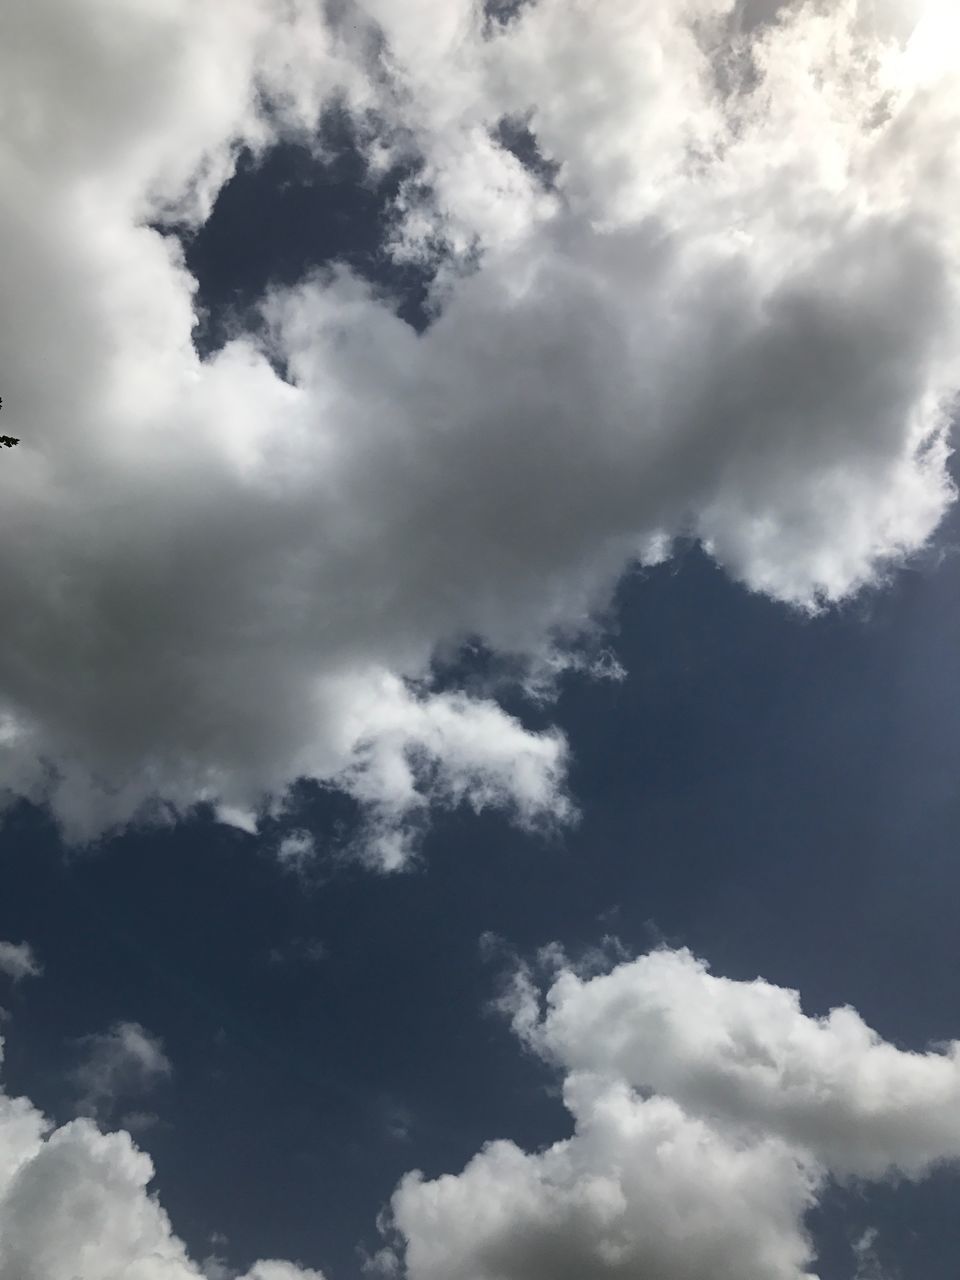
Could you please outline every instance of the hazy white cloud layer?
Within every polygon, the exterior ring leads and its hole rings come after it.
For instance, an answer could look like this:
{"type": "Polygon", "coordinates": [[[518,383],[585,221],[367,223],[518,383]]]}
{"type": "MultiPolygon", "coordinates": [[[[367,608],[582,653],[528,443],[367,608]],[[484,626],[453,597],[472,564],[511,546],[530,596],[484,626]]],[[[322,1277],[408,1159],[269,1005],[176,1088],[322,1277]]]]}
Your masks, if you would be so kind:
{"type": "Polygon", "coordinates": [[[0,788],[49,802],[71,838],[84,840],[149,809],[169,816],[207,798],[238,826],[300,775],[335,782],[367,808],[366,853],[384,866],[402,865],[429,803],[503,807],[526,826],[569,818],[562,737],[528,731],[493,702],[430,688],[430,657],[472,635],[542,671],[555,669],[630,562],[662,559],[678,536],[695,536],[734,578],[803,609],[846,597],[926,542],[952,498],[944,441],[960,352],[957,18],[953,4],[929,1],[537,0],[502,22],[471,0],[359,0],[331,16],[310,0],[11,0],[0,19],[0,360],[5,430],[24,442],[1,459],[0,788]],[[421,158],[420,178],[403,189],[389,232],[393,252],[435,267],[435,323],[420,337],[346,270],[271,297],[264,307],[291,382],[280,381],[253,337],[239,337],[206,362],[193,350],[194,290],[174,240],[148,228],[155,219],[205,220],[242,144],[263,151],[280,130],[313,137],[320,112],[335,100],[355,115],[375,165],[396,154],[421,158]],[[499,143],[504,119],[529,128],[552,177],[540,178],[499,143]]]}
{"type": "MultiPolygon", "coordinates": [[[[563,1072],[563,1099],[574,1121],[573,1135],[540,1152],[526,1152],[508,1140],[491,1141],[460,1173],[428,1181],[415,1171],[403,1178],[381,1223],[388,1241],[369,1267],[410,1280],[576,1280],[601,1275],[617,1280],[803,1280],[817,1273],[805,1219],[831,1177],[875,1179],[898,1174],[920,1179],[936,1162],[960,1159],[960,1041],[924,1053],[901,1050],[882,1040],[848,1007],[818,1019],[802,1013],[797,993],[764,983],[717,979],[689,952],[658,951],[585,978],[555,950],[545,1002],[527,970],[519,972],[503,1003],[522,1042],[563,1072]]],[[[27,1099],[0,1095],[0,1280],[234,1280],[237,1272],[221,1259],[192,1262],[150,1187],[154,1167],[127,1132],[105,1133],[88,1117],[54,1128],[27,1099]]],[[[242,1280],[323,1280],[319,1272],[282,1261],[261,1261],[242,1280]]]]}
{"type": "Polygon", "coordinates": [[[392,1222],[399,1243],[379,1256],[386,1271],[401,1266],[409,1280],[565,1280],[602,1275],[618,1280],[655,1276],[668,1280],[795,1280],[815,1274],[816,1261],[803,1219],[831,1177],[923,1176],[939,1161],[960,1159],[960,1042],[924,1053],[907,1053],[882,1040],[851,1008],[836,1009],[823,1019],[803,1015],[797,993],[761,981],[737,982],[715,977],[688,951],[661,951],[619,964],[608,973],[581,977],[561,955],[544,1003],[528,972],[521,971],[504,1003],[522,1040],[564,1073],[563,1099],[574,1120],[574,1135],[540,1152],[527,1153],[508,1140],[490,1142],[460,1173],[426,1182],[418,1172],[407,1175],[392,1199],[392,1222]]]}

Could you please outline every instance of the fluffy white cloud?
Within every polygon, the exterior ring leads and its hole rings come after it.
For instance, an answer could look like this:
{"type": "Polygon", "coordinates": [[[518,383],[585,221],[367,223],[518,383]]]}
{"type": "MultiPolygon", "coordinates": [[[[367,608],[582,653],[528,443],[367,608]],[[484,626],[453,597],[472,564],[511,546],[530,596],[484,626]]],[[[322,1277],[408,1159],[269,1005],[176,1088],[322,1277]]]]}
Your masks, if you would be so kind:
{"type": "Polygon", "coordinates": [[[35,977],[41,975],[43,970],[31,946],[26,941],[16,944],[9,941],[0,941],[0,971],[16,983],[26,977],[35,977]]]}
{"type": "Polygon", "coordinates": [[[49,802],[71,838],[83,840],[146,811],[166,817],[207,798],[224,819],[246,827],[303,775],[342,786],[368,810],[364,852],[384,867],[403,865],[429,803],[503,806],[526,826],[569,818],[561,737],[528,731],[494,702],[435,690],[430,660],[471,635],[541,671],[555,669],[632,561],[662,559],[676,537],[693,536],[747,586],[804,608],[844,598],[926,541],[953,496],[945,468],[947,409],[958,382],[957,70],[942,54],[957,26],[947,5],[844,0],[832,5],[731,0],[536,0],[502,22],[486,20],[476,0],[363,0],[327,19],[311,0],[38,0],[5,13],[0,55],[0,256],[5,300],[0,322],[5,427],[24,442],[0,464],[4,644],[0,650],[0,787],[49,802]],[[435,323],[418,337],[369,286],[340,270],[269,298],[264,311],[291,382],[281,381],[253,336],[241,336],[205,362],[192,349],[193,288],[176,243],[146,225],[165,216],[202,222],[242,143],[262,151],[280,129],[307,137],[333,99],[357,117],[374,163],[405,150],[423,163],[397,203],[393,251],[436,264],[435,323]],[[525,121],[555,176],[546,184],[503,146],[502,120],[525,121]]]}
{"type": "Polygon", "coordinates": [[[310,1269],[304,1269],[285,1261],[271,1260],[265,1260],[255,1264],[242,1280],[324,1280],[320,1272],[310,1269]]]}
{"type": "Polygon", "coordinates": [[[886,1042],[849,1007],[835,1009],[821,1019],[802,1014],[799,994],[759,980],[748,983],[717,977],[687,951],[657,951],[586,980],[564,967],[547,993],[546,1013],[539,1019],[532,990],[519,985],[513,1025],[532,1047],[570,1072],[611,1073],[636,1088],[649,1089],[677,1100],[687,1111],[729,1123],[738,1131],[751,1126],[803,1147],[835,1173],[873,1177],[892,1172],[920,1176],[934,1161],[960,1156],[960,1041],[924,1054],[904,1052],[886,1042]]]}
{"type": "Polygon", "coordinates": [[[160,1040],[137,1022],[118,1022],[107,1032],[85,1036],[81,1041],[82,1059],[73,1072],[73,1080],[79,1091],[78,1110],[80,1114],[103,1120],[109,1118],[118,1103],[148,1091],[162,1079],[170,1076],[172,1067],[160,1040]]]}
{"type": "MultiPolygon", "coordinates": [[[[79,1119],[55,1129],[26,1098],[12,1099],[0,1092],[0,1280],[203,1280],[203,1271],[192,1262],[155,1197],[147,1189],[153,1175],[152,1163],[126,1132],[103,1134],[90,1119],[79,1119]]],[[[242,1280],[324,1280],[320,1273],[278,1261],[258,1262],[242,1280]]]]}
{"type": "Polygon", "coordinates": [[[960,1159],[960,1043],[922,1054],[898,1050],[869,1029],[852,1009],[835,1010],[821,1020],[803,1015],[797,994],[760,981],[738,982],[713,977],[688,951],[661,951],[617,965],[611,972],[583,978],[561,957],[544,1006],[528,971],[521,970],[505,1004],[523,1041],[564,1071],[564,1101],[574,1121],[574,1134],[541,1152],[526,1153],[508,1140],[489,1143],[460,1173],[426,1182],[418,1172],[407,1175],[392,1198],[392,1226],[400,1243],[380,1256],[385,1266],[402,1264],[408,1280],[557,1280],[597,1274],[624,1279],[650,1275],[688,1280],[804,1280],[816,1261],[803,1221],[831,1176],[875,1178],[898,1171],[919,1178],[939,1161],[960,1159]]]}
{"type": "Polygon", "coordinates": [[[149,1158],[137,1150],[126,1133],[102,1135],[90,1121],[77,1120],[43,1137],[36,1132],[30,1145],[23,1147],[0,1200],[3,1228],[0,1238],[0,1274],[5,1278],[22,1277],[26,1280],[73,1280],[77,1275],[92,1280],[117,1280],[121,1278],[186,1280],[198,1276],[179,1240],[171,1234],[168,1218],[144,1190],[153,1172],[149,1158]]]}
{"type": "Polygon", "coordinates": [[[411,1280],[436,1280],[454,1275],[471,1280],[567,1280],[602,1273],[618,1280],[653,1274],[667,1279],[796,1280],[809,1274],[810,1246],[802,1229],[802,1214],[813,1204],[818,1178],[796,1161],[788,1148],[773,1140],[741,1148],[667,1099],[642,1100],[623,1087],[580,1076],[569,1082],[564,1095],[576,1123],[575,1137],[540,1154],[527,1154],[508,1141],[491,1142],[460,1174],[428,1182],[409,1174],[392,1199],[394,1223],[405,1238],[405,1269],[411,1280]]]}
{"type": "MultiPolygon", "coordinates": [[[[654,1274],[666,1280],[810,1280],[816,1261],[804,1221],[832,1176],[874,1178],[898,1171],[918,1179],[939,1161],[960,1159],[957,1098],[960,1087],[960,1044],[915,1054],[883,1042],[848,1008],[815,1019],[802,1013],[796,993],[761,981],[739,982],[713,977],[689,952],[655,952],[586,978],[554,950],[552,981],[544,999],[522,969],[504,1001],[522,1041],[564,1072],[563,1098],[573,1120],[573,1135],[535,1153],[503,1140],[491,1142],[459,1173],[428,1181],[415,1171],[403,1177],[384,1223],[390,1241],[369,1267],[416,1280],[570,1280],[600,1274],[623,1280],[654,1274]]],[[[0,1093],[0,1280],[235,1280],[236,1271],[217,1259],[193,1263],[150,1187],[154,1167],[127,1132],[103,1133],[89,1117],[55,1128],[29,1102],[0,1093]]],[[[258,1261],[241,1280],[322,1280],[320,1273],[286,1261],[258,1261]]],[[[861,1270],[869,1270],[871,1237],[857,1245],[861,1270]]]]}

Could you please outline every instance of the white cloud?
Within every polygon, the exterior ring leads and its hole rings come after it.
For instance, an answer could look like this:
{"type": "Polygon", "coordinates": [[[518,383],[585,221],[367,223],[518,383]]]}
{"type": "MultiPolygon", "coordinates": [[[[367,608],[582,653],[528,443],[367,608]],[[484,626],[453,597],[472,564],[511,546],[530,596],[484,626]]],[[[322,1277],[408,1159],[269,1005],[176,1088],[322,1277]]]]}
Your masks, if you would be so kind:
{"type": "MultiPolygon", "coordinates": [[[[55,1129],[26,1098],[12,1099],[0,1092],[0,1280],[202,1280],[203,1274],[172,1230],[169,1219],[148,1187],[153,1175],[153,1164],[125,1132],[103,1134],[91,1119],[81,1118],[55,1129]]],[[[320,1272],[267,1260],[256,1264],[241,1280],[324,1280],[320,1272]]]]}
{"type": "MultiPolygon", "coordinates": [[[[677,1280],[811,1280],[816,1264],[805,1221],[832,1177],[878,1178],[900,1171],[918,1179],[941,1160],[960,1160],[956,1094],[960,1070],[959,1044],[915,1054],[884,1042],[847,1008],[818,1019],[802,1014],[796,993],[764,983],[716,979],[689,952],[656,952],[585,977],[554,948],[545,957],[555,970],[544,999],[523,970],[506,999],[522,1041],[563,1072],[563,1100],[573,1120],[573,1134],[540,1151],[526,1152],[506,1139],[488,1143],[459,1174],[428,1180],[415,1171],[403,1177],[383,1224],[389,1240],[366,1269],[418,1280],[569,1280],[600,1274],[618,1280],[650,1275],[677,1280]]],[[[0,1094],[0,1280],[235,1280],[237,1270],[218,1257],[192,1262],[150,1187],[153,1165],[126,1132],[105,1134],[87,1117],[55,1129],[30,1103],[0,1094]]],[[[322,1280],[321,1273],[289,1262],[260,1261],[242,1280],[322,1280]]],[[[872,1233],[857,1242],[850,1272],[878,1274],[872,1233]]]]}
{"type": "Polygon", "coordinates": [[[585,979],[564,966],[549,990],[544,1018],[539,1018],[528,987],[515,1007],[514,1026],[534,1049],[570,1072],[612,1073],[633,1087],[651,1089],[677,1100],[686,1110],[742,1129],[752,1126],[806,1149],[835,1173],[875,1178],[891,1171],[919,1177],[937,1160],[960,1156],[960,1041],[926,1054],[904,1052],[886,1042],[849,1007],[834,1009],[823,1019],[802,1014],[799,993],[761,981],[739,982],[714,976],[690,952],[663,950],[617,966],[608,973],[585,979]]]}
{"type": "Polygon", "coordinates": [[[537,671],[551,670],[602,609],[631,561],[663,559],[675,538],[694,535],[736,579],[804,609],[841,599],[881,576],[930,536],[954,494],[945,470],[947,410],[958,383],[957,70],[938,55],[954,26],[948,7],[872,3],[750,5],[729,0],[537,0],[489,33],[473,0],[367,0],[332,27],[307,0],[41,0],[10,15],[0,56],[0,258],[6,301],[0,324],[5,422],[23,443],[0,464],[1,585],[7,620],[0,660],[0,788],[49,802],[71,839],[84,840],[147,811],[166,818],[204,800],[245,830],[302,775],[341,786],[368,810],[362,852],[383,867],[403,865],[430,803],[504,807],[526,826],[566,820],[565,744],[557,734],[529,732],[497,704],[430,687],[431,657],[474,634],[537,671]],[[309,137],[319,111],[336,97],[359,119],[374,161],[403,150],[423,158],[421,180],[399,202],[395,252],[439,263],[435,324],[419,337],[375,293],[342,270],[271,298],[266,312],[294,385],[282,383],[249,335],[202,363],[192,349],[193,286],[175,244],[145,224],[168,215],[202,222],[242,143],[263,150],[281,127],[309,137]],[[526,122],[557,173],[550,191],[494,138],[504,116],[526,122]]]}
{"type": "Polygon", "coordinates": [[[180,1241],[172,1235],[165,1213],[144,1191],[153,1171],[149,1158],[137,1150],[126,1133],[102,1135],[89,1120],[76,1120],[42,1138],[37,1131],[30,1145],[22,1148],[0,1199],[3,1229],[0,1239],[0,1276],[30,1280],[73,1280],[77,1275],[92,1280],[117,1280],[127,1276],[143,1280],[186,1280],[197,1275],[180,1241]]]}
{"type": "Polygon", "coordinates": [[[303,1268],[285,1261],[265,1260],[255,1264],[242,1280],[323,1280],[322,1274],[318,1271],[303,1268]]]}
{"type": "Polygon", "coordinates": [[[161,1080],[170,1076],[173,1067],[165,1053],[160,1040],[137,1022],[117,1022],[108,1032],[85,1036],[81,1041],[82,1060],[73,1072],[73,1080],[79,1091],[78,1114],[103,1120],[109,1119],[118,1103],[149,1091],[161,1080]]]}
{"type": "MultiPolygon", "coordinates": [[[[803,1221],[831,1177],[874,1179],[899,1172],[919,1179],[941,1161],[960,1159],[960,1042],[925,1054],[898,1050],[867,1027],[853,1009],[838,1009],[820,1020],[803,1014],[796,992],[763,983],[716,978],[688,951],[655,951],[588,978],[553,946],[543,956],[555,971],[544,1001],[527,968],[519,969],[503,1003],[521,1040],[564,1072],[563,1100],[573,1119],[573,1134],[541,1152],[526,1152],[506,1140],[490,1143],[458,1174],[431,1180],[409,1173],[394,1194],[389,1225],[398,1243],[381,1260],[403,1268],[408,1280],[437,1280],[450,1274],[480,1280],[556,1280],[583,1275],[683,1277],[687,1280],[810,1277],[816,1259],[803,1221]]],[[[856,1247],[856,1262],[863,1273],[873,1265],[872,1235],[856,1247]]]]}
{"type": "MultiPolygon", "coordinates": [[[[410,1280],[436,1280],[453,1275],[476,1280],[560,1280],[594,1274],[714,1280],[800,1280],[811,1275],[815,1260],[804,1220],[831,1177],[877,1178],[900,1172],[919,1179],[941,1160],[960,1160],[960,1042],[928,1053],[910,1053],[885,1042],[847,1007],[818,1020],[802,1014],[796,993],[765,983],[716,979],[688,952],[657,951],[591,977],[580,976],[554,949],[555,974],[544,1005],[528,971],[521,970],[506,1001],[522,1040],[564,1072],[563,1100],[574,1121],[574,1135],[532,1154],[507,1141],[490,1142],[460,1173],[427,1181],[415,1171],[405,1177],[392,1199],[393,1260],[410,1280]]],[[[857,1256],[864,1267],[868,1242],[857,1256]]]]}
{"type": "Polygon", "coordinates": [[[43,970],[31,946],[26,941],[18,944],[7,941],[0,941],[0,972],[12,979],[15,983],[26,977],[35,977],[41,975],[43,970]]]}
{"type": "Polygon", "coordinates": [[[772,1140],[741,1149],[667,1099],[643,1101],[624,1088],[581,1077],[569,1084],[564,1097],[576,1121],[575,1137],[540,1154],[527,1154],[506,1140],[490,1143],[459,1175],[428,1182],[409,1174],[393,1197],[394,1221],[405,1238],[406,1274],[414,1280],[434,1280],[455,1275],[477,1280],[568,1280],[585,1275],[683,1277],[687,1280],[759,1280],[773,1277],[794,1280],[806,1274],[810,1248],[800,1224],[804,1211],[812,1205],[817,1183],[784,1146],[772,1140]]]}

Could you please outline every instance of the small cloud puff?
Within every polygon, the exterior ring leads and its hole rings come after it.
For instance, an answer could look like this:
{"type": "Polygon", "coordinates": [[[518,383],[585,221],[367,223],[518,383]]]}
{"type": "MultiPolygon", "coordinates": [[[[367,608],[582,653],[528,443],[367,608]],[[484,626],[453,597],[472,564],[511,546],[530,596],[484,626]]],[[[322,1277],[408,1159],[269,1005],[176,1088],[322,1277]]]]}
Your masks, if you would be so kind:
{"type": "Polygon", "coordinates": [[[43,969],[29,943],[23,942],[17,944],[7,941],[0,941],[0,971],[16,983],[26,978],[41,976],[43,969]]]}
{"type": "MultiPolygon", "coordinates": [[[[109,1119],[121,1102],[148,1092],[161,1080],[171,1076],[173,1066],[164,1051],[162,1042],[139,1023],[121,1021],[113,1025],[108,1032],[85,1036],[79,1042],[82,1059],[72,1073],[72,1080],[79,1093],[77,1108],[78,1114],[103,1121],[109,1119]]],[[[156,1122],[156,1117],[147,1112],[133,1111],[128,1114],[129,1128],[144,1128],[156,1122]]]]}

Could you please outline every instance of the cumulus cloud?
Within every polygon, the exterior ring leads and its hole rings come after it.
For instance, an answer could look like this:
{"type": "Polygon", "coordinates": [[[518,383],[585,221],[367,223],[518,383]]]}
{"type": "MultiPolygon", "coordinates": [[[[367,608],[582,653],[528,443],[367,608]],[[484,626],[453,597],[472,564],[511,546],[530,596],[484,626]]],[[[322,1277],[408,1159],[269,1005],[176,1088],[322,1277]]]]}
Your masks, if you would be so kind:
{"type": "Polygon", "coordinates": [[[437,1280],[454,1274],[474,1280],[558,1280],[586,1275],[683,1277],[687,1280],[805,1280],[816,1263],[804,1216],[816,1204],[830,1177],[922,1176],[940,1161],[960,1159],[960,1042],[919,1054],[887,1044],[848,1007],[819,1019],[803,1014],[797,993],[762,981],[740,982],[715,977],[688,951],[661,951],[618,964],[611,971],[583,977],[554,949],[555,974],[544,999],[528,971],[521,968],[504,1003],[523,1042],[563,1072],[563,1100],[574,1121],[574,1134],[539,1152],[525,1152],[509,1140],[492,1141],[459,1173],[427,1181],[416,1171],[406,1176],[393,1196],[390,1219],[398,1244],[380,1256],[384,1265],[401,1266],[409,1280],[437,1280]]]}
{"type": "Polygon", "coordinates": [[[803,1014],[798,993],[761,981],[737,982],[710,974],[706,965],[686,951],[661,950],[586,980],[564,965],[549,990],[542,1019],[531,1001],[534,992],[521,983],[513,1015],[515,1028],[536,1051],[571,1072],[612,1073],[633,1087],[650,1089],[679,1101],[686,1110],[728,1122],[739,1130],[751,1125],[803,1147],[835,1173],[875,1178],[891,1171],[918,1177],[939,1159],[955,1158],[960,1151],[960,1042],[924,1054],[903,1052],[885,1041],[849,1007],[835,1009],[821,1019],[803,1014]]]}
{"type": "MultiPolygon", "coordinates": [[[[85,1036],[80,1042],[82,1060],[72,1073],[73,1081],[79,1092],[78,1107],[79,1114],[102,1120],[109,1119],[121,1102],[144,1094],[172,1073],[172,1064],[164,1052],[162,1042],[137,1022],[117,1022],[108,1032],[85,1036]]],[[[148,1113],[134,1112],[125,1120],[129,1128],[145,1127],[142,1121],[153,1122],[148,1113]]]]}
{"type": "Polygon", "coordinates": [[[325,1280],[320,1272],[312,1269],[304,1269],[294,1264],[285,1261],[275,1260],[265,1260],[256,1263],[246,1275],[240,1280],[325,1280]]]}
{"type": "Polygon", "coordinates": [[[3,410],[22,445],[0,468],[5,634],[0,659],[0,787],[50,804],[70,839],[84,840],[138,817],[171,818],[202,800],[247,830],[302,776],[341,786],[366,810],[362,852],[381,867],[404,865],[431,804],[501,807],[528,828],[573,817],[564,789],[567,748],[559,734],[529,730],[494,701],[436,687],[432,659],[472,636],[536,675],[556,670],[602,614],[624,569],[664,558],[677,538],[695,537],[735,579],[800,609],[820,608],[876,581],[930,537],[954,493],[946,471],[948,413],[958,380],[957,70],[948,57],[957,22],[948,4],[844,0],[832,5],[716,0],[537,0],[491,17],[476,0],[357,0],[331,16],[307,0],[71,0],[14,6],[0,53],[3,410]],[[373,286],[338,268],[264,300],[265,334],[241,334],[205,361],[193,350],[194,290],[177,240],[154,226],[203,223],[242,146],[262,153],[280,134],[316,143],[319,116],[333,102],[353,117],[373,167],[401,154],[416,169],[392,210],[389,251],[433,271],[432,325],[417,335],[373,286]]]}
{"type": "Polygon", "coordinates": [[[405,1239],[406,1275],[422,1280],[458,1275],[477,1280],[566,1280],[585,1275],[685,1277],[751,1280],[805,1277],[811,1249],[801,1227],[802,1214],[814,1203],[815,1175],[803,1169],[782,1144],[771,1141],[740,1149],[666,1099],[642,1101],[624,1088],[579,1079],[564,1095],[576,1123],[576,1137],[539,1155],[525,1153],[508,1141],[491,1142],[461,1174],[427,1182],[409,1175],[393,1198],[394,1221],[405,1239]]]}
{"type": "Polygon", "coordinates": [[[0,971],[16,983],[27,977],[38,977],[43,971],[31,946],[26,941],[16,944],[9,941],[0,941],[0,971]]]}
{"type": "MultiPolygon", "coordinates": [[[[153,1176],[153,1164],[126,1132],[102,1133],[91,1119],[80,1118],[56,1129],[26,1098],[11,1098],[0,1091],[0,1280],[203,1280],[204,1272],[189,1256],[155,1197],[147,1190],[153,1176]]],[[[257,1263],[241,1280],[324,1280],[320,1272],[281,1262],[266,1261],[257,1263]]],[[[222,1273],[234,1280],[235,1270],[222,1273]]]]}
{"type": "MultiPolygon", "coordinates": [[[[388,1240],[367,1269],[417,1280],[571,1280],[601,1274],[619,1280],[655,1275],[666,1280],[813,1280],[816,1259],[805,1221],[832,1177],[872,1179],[898,1173],[918,1179],[941,1161],[959,1159],[960,1042],[924,1052],[903,1051],[884,1041],[848,1008],[817,1018],[803,1013],[796,993],[759,980],[743,983],[715,977],[688,951],[658,951],[587,976],[554,948],[547,957],[554,970],[545,994],[522,968],[504,1001],[522,1043],[560,1070],[573,1133],[543,1150],[528,1153],[507,1139],[490,1142],[458,1173],[427,1180],[416,1170],[403,1177],[381,1222],[388,1240]]],[[[236,1280],[237,1272],[219,1257],[193,1262],[150,1187],[154,1167],[127,1132],[105,1133],[87,1116],[56,1128],[29,1102],[0,1092],[0,1280],[236,1280]]],[[[321,1273],[289,1261],[256,1262],[242,1280],[322,1280],[321,1273]]],[[[854,1246],[858,1275],[875,1274],[874,1235],[869,1233],[854,1246]]]]}

